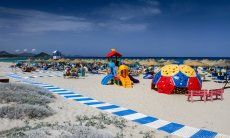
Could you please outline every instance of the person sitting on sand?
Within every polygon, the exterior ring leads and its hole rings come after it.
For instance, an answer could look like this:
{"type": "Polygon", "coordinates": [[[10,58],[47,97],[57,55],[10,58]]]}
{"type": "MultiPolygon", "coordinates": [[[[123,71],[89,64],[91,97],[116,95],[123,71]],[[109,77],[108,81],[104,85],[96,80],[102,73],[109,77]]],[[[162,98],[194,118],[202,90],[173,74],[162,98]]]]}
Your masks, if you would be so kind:
{"type": "Polygon", "coordinates": [[[80,64],[80,68],[78,70],[79,76],[84,77],[85,75],[85,71],[82,64],[80,64]]]}
{"type": "Polygon", "coordinates": [[[70,68],[68,66],[65,70],[64,77],[66,76],[70,76],[71,74],[70,72],[70,68]]]}
{"type": "Polygon", "coordinates": [[[77,67],[72,67],[71,71],[69,72],[71,72],[71,76],[74,77],[78,77],[78,71],[77,67]]]}

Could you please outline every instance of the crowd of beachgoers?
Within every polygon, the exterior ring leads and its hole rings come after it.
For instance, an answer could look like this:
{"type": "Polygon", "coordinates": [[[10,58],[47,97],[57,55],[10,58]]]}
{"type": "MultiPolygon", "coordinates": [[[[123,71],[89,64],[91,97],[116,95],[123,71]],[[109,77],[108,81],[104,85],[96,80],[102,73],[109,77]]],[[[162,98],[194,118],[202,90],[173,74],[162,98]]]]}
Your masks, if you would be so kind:
{"type": "MultiPolygon", "coordinates": [[[[108,60],[104,59],[77,59],[73,60],[67,59],[52,60],[54,59],[43,60],[37,59],[39,60],[29,60],[19,61],[11,65],[12,69],[19,67],[23,72],[28,72],[40,70],[62,71],[64,76],[72,76],[74,77],[85,76],[85,73],[98,74],[104,74],[108,73],[108,60]]],[[[207,74],[217,78],[220,80],[226,80],[230,69],[230,60],[226,59],[220,60],[210,60],[206,59],[200,60],[193,60],[187,59],[189,60],[184,60],[183,64],[193,67],[201,76],[203,80],[207,74]]],[[[147,79],[152,79],[154,75],[159,71],[162,66],[170,64],[177,64],[177,61],[160,59],[161,60],[149,59],[142,60],[138,59],[120,59],[120,63],[129,66],[130,70],[130,74],[133,76],[137,76],[143,73],[147,79]]]]}

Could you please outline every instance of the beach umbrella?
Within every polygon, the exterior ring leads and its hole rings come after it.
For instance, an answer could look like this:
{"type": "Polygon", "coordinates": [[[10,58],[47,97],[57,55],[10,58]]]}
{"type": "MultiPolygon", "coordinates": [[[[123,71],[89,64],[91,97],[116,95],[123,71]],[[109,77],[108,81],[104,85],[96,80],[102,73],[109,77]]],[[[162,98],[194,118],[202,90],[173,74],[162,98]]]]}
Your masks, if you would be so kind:
{"type": "Polygon", "coordinates": [[[122,61],[124,62],[123,63],[127,65],[133,65],[135,63],[133,61],[126,59],[122,61]]]}
{"type": "Polygon", "coordinates": [[[144,61],[145,60],[140,60],[139,63],[141,66],[145,66],[144,61]]]}
{"type": "Polygon", "coordinates": [[[214,66],[215,62],[212,60],[204,59],[200,61],[202,63],[206,65],[207,66],[214,66]]]}
{"type": "Polygon", "coordinates": [[[157,61],[160,63],[166,62],[166,59],[165,61],[162,57],[161,59],[157,61]]]}
{"type": "Polygon", "coordinates": [[[163,61],[162,65],[169,65],[175,63],[172,61],[168,60],[164,62],[163,61]]]}
{"type": "Polygon", "coordinates": [[[79,62],[80,61],[82,63],[86,63],[86,59],[78,59],[75,61],[79,62]]]}
{"type": "Polygon", "coordinates": [[[66,62],[71,62],[71,59],[66,59],[66,62]]]}
{"type": "Polygon", "coordinates": [[[171,94],[175,93],[177,94],[186,93],[188,89],[189,90],[200,90],[202,85],[201,77],[197,74],[195,70],[189,66],[185,65],[169,64],[171,65],[166,65],[162,67],[160,71],[156,74],[155,75],[152,82],[155,87],[156,87],[158,92],[160,93],[171,94]]]}
{"type": "Polygon", "coordinates": [[[33,61],[38,62],[44,62],[44,60],[40,59],[36,59],[33,61]]]}
{"type": "Polygon", "coordinates": [[[140,63],[139,64],[143,66],[147,66],[147,61],[146,60],[142,60],[138,62],[140,63]]]}
{"type": "Polygon", "coordinates": [[[140,63],[139,62],[135,60],[134,63],[136,66],[140,66],[140,63]]]}
{"type": "Polygon", "coordinates": [[[61,63],[65,63],[69,60],[62,58],[58,60],[57,61],[57,62],[61,63]]]}
{"type": "Polygon", "coordinates": [[[228,60],[217,60],[216,62],[215,60],[214,66],[221,67],[226,67],[230,66],[230,61],[228,60]]]}
{"type": "Polygon", "coordinates": [[[148,66],[152,66],[155,65],[155,66],[160,64],[154,59],[150,59],[152,60],[148,60],[147,63],[148,66]]]}
{"type": "Polygon", "coordinates": [[[83,59],[82,61],[85,63],[93,63],[96,62],[92,59],[83,59]]]}
{"type": "Polygon", "coordinates": [[[148,66],[159,65],[159,64],[156,60],[152,59],[150,60],[143,60],[139,61],[139,64],[143,66],[148,66]]]}
{"type": "Polygon", "coordinates": [[[57,61],[51,58],[45,61],[50,62],[54,62],[57,61]]]}
{"type": "Polygon", "coordinates": [[[102,58],[100,62],[103,64],[107,64],[107,60],[103,59],[102,58]]]}
{"type": "Polygon", "coordinates": [[[200,67],[198,66],[203,67],[208,65],[206,64],[205,64],[200,61],[196,60],[192,60],[188,59],[189,60],[185,60],[184,63],[186,65],[196,67],[200,67]]]}
{"type": "Polygon", "coordinates": [[[79,63],[83,62],[79,59],[74,59],[74,60],[70,62],[72,63],[79,63]]]}

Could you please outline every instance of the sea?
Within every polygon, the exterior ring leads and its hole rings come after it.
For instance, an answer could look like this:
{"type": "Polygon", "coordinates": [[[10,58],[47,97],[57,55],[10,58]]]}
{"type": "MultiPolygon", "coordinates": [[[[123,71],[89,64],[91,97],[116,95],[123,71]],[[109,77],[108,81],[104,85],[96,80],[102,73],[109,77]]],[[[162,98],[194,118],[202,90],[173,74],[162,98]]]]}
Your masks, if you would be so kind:
{"type": "MultiPolygon", "coordinates": [[[[160,59],[168,60],[172,60],[176,61],[176,63],[180,64],[184,62],[184,60],[189,60],[187,59],[196,60],[200,60],[204,59],[213,60],[220,60],[220,59],[225,60],[227,60],[225,59],[230,60],[230,57],[122,57],[122,59],[137,59],[142,60],[149,59],[162,60],[160,59]]],[[[12,62],[23,61],[28,59],[28,57],[14,57],[12,58],[0,58],[0,62],[12,62]]],[[[65,58],[72,59],[106,59],[106,57],[67,57],[65,58]]]]}

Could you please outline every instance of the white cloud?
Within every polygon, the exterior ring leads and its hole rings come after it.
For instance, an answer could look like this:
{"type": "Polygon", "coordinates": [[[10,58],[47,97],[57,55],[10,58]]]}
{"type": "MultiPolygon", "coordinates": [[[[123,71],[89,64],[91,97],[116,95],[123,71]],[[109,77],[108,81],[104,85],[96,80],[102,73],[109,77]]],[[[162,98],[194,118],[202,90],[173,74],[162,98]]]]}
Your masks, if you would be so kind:
{"type": "Polygon", "coordinates": [[[147,25],[145,24],[122,24],[120,25],[115,27],[115,29],[122,31],[136,31],[134,32],[138,31],[142,31],[146,29],[147,27],[147,25]]]}
{"type": "Polygon", "coordinates": [[[32,49],[31,52],[35,52],[36,50],[37,49],[32,49]]]}
{"type": "Polygon", "coordinates": [[[153,16],[161,14],[161,11],[159,7],[159,3],[157,1],[153,0],[139,0],[139,4],[130,4],[122,3],[113,3],[111,4],[107,7],[101,9],[98,13],[106,16],[110,16],[112,19],[117,20],[123,21],[127,21],[135,19],[141,19],[147,17],[153,16]]]}
{"type": "Polygon", "coordinates": [[[143,19],[146,17],[153,17],[161,13],[161,11],[159,8],[159,3],[155,0],[138,0],[139,4],[115,3],[110,4],[105,7],[101,7],[96,11],[92,11],[92,13],[86,13],[86,17],[67,16],[34,10],[25,10],[8,8],[0,7],[0,26],[1,30],[7,30],[7,32],[13,35],[23,35],[40,33],[54,31],[71,31],[76,32],[91,31],[96,30],[101,28],[110,30],[123,31],[121,32],[128,31],[143,31],[148,27],[148,23],[143,19]],[[96,16],[102,17],[102,19],[95,21],[92,17],[98,17],[96,16]],[[7,15],[7,17],[3,15],[7,15]]]}
{"type": "Polygon", "coordinates": [[[30,32],[34,33],[36,32],[57,31],[83,31],[91,29],[91,23],[82,18],[78,18],[73,16],[65,16],[53,14],[45,12],[38,11],[32,10],[23,10],[7,8],[0,7],[0,13],[2,14],[6,14],[10,16],[12,16],[15,18],[0,18],[0,24],[1,28],[5,27],[6,29],[6,25],[9,29],[9,26],[19,31],[26,32],[30,32]]]}
{"type": "Polygon", "coordinates": [[[145,3],[150,5],[153,6],[159,6],[159,2],[155,0],[140,0],[138,1],[145,2],[145,3]]]}
{"type": "Polygon", "coordinates": [[[149,24],[141,23],[125,23],[117,22],[113,21],[115,22],[109,22],[105,24],[100,24],[101,27],[108,28],[111,30],[115,31],[126,32],[137,32],[146,30],[146,29],[148,25],[149,24]]]}
{"type": "Polygon", "coordinates": [[[18,49],[14,51],[17,53],[21,51],[18,49]]]}

